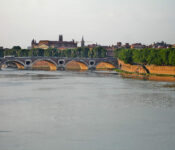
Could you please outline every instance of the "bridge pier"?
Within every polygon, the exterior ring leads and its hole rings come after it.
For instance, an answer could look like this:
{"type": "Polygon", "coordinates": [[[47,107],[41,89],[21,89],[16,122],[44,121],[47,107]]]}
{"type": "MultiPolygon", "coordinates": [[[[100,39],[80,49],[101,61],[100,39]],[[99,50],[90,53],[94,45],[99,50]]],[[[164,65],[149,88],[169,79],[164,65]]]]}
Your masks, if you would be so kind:
{"type": "Polygon", "coordinates": [[[89,65],[88,68],[88,70],[96,70],[96,66],[95,65],[91,66],[93,65],[89,65]]]}
{"type": "Polygon", "coordinates": [[[0,71],[2,66],[2,61],[0,57],[0,71]]]}
{"type": "Polygon", "coordinates": [[[26,59],[24,63],[24,69],[27,70],[31,70],[32,68],[32,60],[30,59],[26,59]]]}
{"type": "Polygon", "coordinates": [[[58,70],[60,70],[63,71],[67,69],[63,66],[63,67],[58,66],[57,69],[58,70]]]}
{"type": "Polygon", "coordinates": [[[30,66],[24,66],[24,70],[32,70],[32,67],[30,66]]]}

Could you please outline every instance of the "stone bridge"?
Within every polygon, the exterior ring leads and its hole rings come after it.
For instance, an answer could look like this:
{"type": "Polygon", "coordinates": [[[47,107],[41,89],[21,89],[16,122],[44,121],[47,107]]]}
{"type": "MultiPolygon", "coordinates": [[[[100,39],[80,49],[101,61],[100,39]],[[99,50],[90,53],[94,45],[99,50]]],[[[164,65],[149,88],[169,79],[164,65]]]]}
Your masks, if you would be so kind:
{"type": "Polygon", "coordinates": [[[115,58],[68,58],[50,57],[5,57],[0,59],[0,70],[3,64],[13,63],[14,64],[19,68],[17,69],[24,69],[28,70],[33,69],[34,66],[39,62],[45,62],[50,68],[50,70],[64,70],[68,68],[69,68],[69,64],[73,63],[80,66],[78,67],[83,70],[106,69],[112,69],[117,68],[117,59],[115,58]]]}

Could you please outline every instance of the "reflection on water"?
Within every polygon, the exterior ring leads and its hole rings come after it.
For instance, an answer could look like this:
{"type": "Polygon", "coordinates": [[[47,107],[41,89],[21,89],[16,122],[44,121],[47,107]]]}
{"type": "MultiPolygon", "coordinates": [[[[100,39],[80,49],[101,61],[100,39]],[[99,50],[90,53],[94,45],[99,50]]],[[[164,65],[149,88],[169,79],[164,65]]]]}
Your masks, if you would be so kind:
{"type": "Polygon", "coordinates": [[[0,133],[8,132],[12,132],[10,131],[0,131],[0,133]]]}
{"type": "Polygon", "coordinates": [[[42,72],[43,71],[37,72],[37,71],[33,73],[31,72],[32,73],[25,71],[20,72],[22,71],[16,71],[19,73],[14,74],[14,71],[12,71],[8,72],[10,71],[0,74],[0,78],[14,78],[25,79],[29,78],[27,79],[35,79],[33,80],[37,79],[35,80],[46,79],[56,79],[60,77],[59,73],[58,75],[56,74],[46,74],[45,75],[46,71],[42,72]],[[25,73],[22,73],[23,72],[25,73]]]}
{"type": "Polygon", "coordinates": [[[121,73],[121,75],[125,78],[129,78],[136,79],[145,80],[158,81],[173,82],[175,82],[175,76],[169,76],[161,75],[163,76],[157,75],[158,76],[154,75],[148,75],[134,74],[121,73]]]}
{"type": "Polygon", "coordinates": [[[168,82],[158,82],[146,80],[135,80],[124,78],[120,75],[114,72],[92,71],[81,72],[65,71],[57,71],[53,72],[41,71],[0,71],[0,150],[46,150],[50,149],[55,150],[118,150],[157,150],[174,149],[175,133],[175,88],[174,83],[168,82]]]}
{"type": "Polygon", "coordinates": [[[149,93],[145,93],[140,96],[144,98],[139,99],[141,100],[139,101],[145,105],[148,105],[156,107],[173,107],[175,106],[175,102],[170,95],[166,95],[163,93],[151,93],[147,94],[149,93]]]}
{"type": "Polygon", "coordinates": [[[165,85],[164,86],[164,87],[175,88],[175,84],[167,84],[165,85]]]}

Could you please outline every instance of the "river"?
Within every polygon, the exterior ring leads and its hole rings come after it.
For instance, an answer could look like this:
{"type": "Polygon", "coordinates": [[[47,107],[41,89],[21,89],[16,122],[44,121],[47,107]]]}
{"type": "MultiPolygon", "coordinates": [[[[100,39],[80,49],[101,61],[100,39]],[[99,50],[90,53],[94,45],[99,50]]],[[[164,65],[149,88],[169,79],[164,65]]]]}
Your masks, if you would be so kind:
{"type": "Polygon", "coordinates": [[[0,71],[0,150],[175,150],[175,88],[171,82],[160,82],[144,80],[139,80],[124,78],[116,73],[84,72],[58,71],[53,72],[45,71],[0,71]]]}

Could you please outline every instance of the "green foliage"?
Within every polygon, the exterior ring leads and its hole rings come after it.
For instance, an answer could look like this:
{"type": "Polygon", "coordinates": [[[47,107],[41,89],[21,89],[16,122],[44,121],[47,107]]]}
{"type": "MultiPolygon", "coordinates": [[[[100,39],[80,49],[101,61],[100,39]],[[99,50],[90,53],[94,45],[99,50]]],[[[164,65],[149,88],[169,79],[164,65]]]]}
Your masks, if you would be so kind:
{"type": "Polygon", "coordinates": [[[106,49],[105,49],[101,47],[97,47],[91,50],[87,47],[82,47],[84,48],[78,47],[80,48],[73,49],[61,50],[59,54],[60,57],[69,57],[76,58],[74,57],[86,58],[90,57],[91,58],[95,58],[99,57],[98,58],[102,57],[106,57],[106,49]]]}
{"type": "Polygon", "coordinates": [[[84,48],[78,47],[80,48],[71,49],[59,50],[55,48],[50,48],[45,50],[43,49],[38,48],[29,50],[23,49],[22,49],[18,46],[14,46],[13,49],[4,50],[0,50],[0,57],[11,55],[17,57],[35,57],[39,56],[46,57],[66,57],[71,58],[69,57],[76,58],[74,57],[86,58],[90,57],[91,58],[101,58],[106,57],[106,52],[108,51],[102,47],[97,47],[91,50],[87,47],[82,47],[84,48]]]}
{"type": "Polygon", "coordinates": [[[52,56],[54,57],[58,57],[59,55],[59,50],[55,48],[53,48],[52,51],[52,56]]]}
{"type": "Polygon", "coordinates": [[[161,65],[163,64],[163,62],[161,58],[160,54],[158,50],[150,50],[150,52],[147,58],[147,64],[161,65]]]}
{"type": "Polygon", "coordinates": [[[174,48],[164,49],[153,49],[147,48],[145,49],[116,49],[114,53],[116,57],[122,60],[126,63],[132,64],[134,63],[141,64],[145,64],[162,65],[166,65],[175,66],[175,50],[174,48]]]}
{"type": "Polygon", "coordinates": [[[23,56],[24,57],[28,57],[29,51],[30,50],[21,49],[23,50],[18,50],[17,53],[18,58],[19,57],[23,56]]]}
{"type": "Polygon", "coordinates": [[[131,63],[129,64],[133,63],[132,59],[133,53],[134,52],[129,49],[122,49],[124,50],[120,50],[120,52],[118,54],[118,58],[122,60],[126,63],[131,63]]]}
{"type": "Polygon", "coordinates": [[[44,56],[47,57],[52,56],[52,51],[48,49],[46,50],[44,50],[44,56]]]}
{"type": "Polygon", "coordinates": [[[88,56],[89,58],[93,58],[94,53],[93,50],[89,50],[88,52],[88,56]]]}
{"type": "Polygon", "coordinates": [[[77,57],[77,54],[75,49],[72,49],[71,52],[71,57],[73,58],[77,57]]]}
{"type": "Polygon", "coordinates": [[[65,52],[65,56],[70,58],[71,56],[71,49],[67,49],[65,52]]]}
{"type": "Polygon", "coordinates": [[[175,66],[175,49],[171,49],[171,50],[168,57],[169,59],[169,64],[175,66]]]}
{"type": "Polygon", "coordinates": [[[13,48],[11,49],[17,50],[21,50],[21,47],[19,46],[13,46],[13,48]]]}
{"type": "Polygon", "coordinates": [[[106,57],[107,50],[102,47],[98,46],[100,47],[95,47],[92,51],[92,56],[95,58],[102,58],[106,57]]]}
{"type": "Polygon", "coordinates": [[[17,50],[13,49],[8,49],[4,50],[4,56],[10,56],[8,55],[13,56],[17,57],[18,55],[17,54],[17,50]]]}
{"type": "Polygon", "coordinates": [[[0,48],[0,57],[4,57],[4,52],[3,48],[0,48]]]}
{"type": "MultiPolygon", "coordinates": [[[[161,49],[160,52],[160,56],[162,60],[163,63],[164,61],[164,65],[169,65],[169,57],[170,51],[166,49],[161,49]]],[[[175,60],[175,57],[174,58],[175,60]]],[[[171,63],[170,62],[170,64],[171,64],[171,63]]]]}
{"type": "Polygon", "coordinates": [[[132,50],[133,54],[133,58],[132,56],[133,62],[137,63],[146,64],[147,62],[147,58],[149,54],[148,55],[149,52],[148,51],[144,49],[145,50],[141,50],[135,49],[133,52],[132,50]]]}

